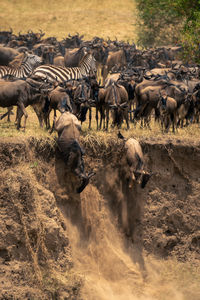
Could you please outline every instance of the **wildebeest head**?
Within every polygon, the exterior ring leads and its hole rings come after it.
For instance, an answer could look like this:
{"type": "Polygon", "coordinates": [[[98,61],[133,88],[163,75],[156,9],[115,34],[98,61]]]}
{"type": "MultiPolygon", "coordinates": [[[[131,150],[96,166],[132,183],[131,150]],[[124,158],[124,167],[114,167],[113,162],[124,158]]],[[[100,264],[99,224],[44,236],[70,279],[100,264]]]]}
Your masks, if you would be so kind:
{"type": "Polygon", "coordinates": [[[70,100],[70,98],[66,93],[66,96],[58,103],[58,107],[57,107],[60,112],[63,113],[66,111],[68,111],[72,113],[72,108],[70,100]]]}
{"type": "Polygon", "coordinates": [[[86,83],[83,80],[77,87],[74,94],[75,112],[74,112],[78,119],[82,122],[84,122],[86,119],[86,115],[88,110],[90,106],[89,104],[90,100],[90,85],[86,83]]]}
{"type": "Polygon", "coordinates": [[[44,62],[46,64],[53,64],[53,60],[54,58],[56,53],[53,46],[45,46],[42,52],[43,63],[44,62]]]}
{"type": "Polygon", "coordinates": [[[109,107],[112,111],[113,122],[113,126],[117,125],[119,129],[123,121],[123,113],[128,107],[128,103],[126,102],[121,103],[121,97],[119,91],[119,86],[117,85],[118,84],[114,82],[108,87],[109,95],[109,107]]]}

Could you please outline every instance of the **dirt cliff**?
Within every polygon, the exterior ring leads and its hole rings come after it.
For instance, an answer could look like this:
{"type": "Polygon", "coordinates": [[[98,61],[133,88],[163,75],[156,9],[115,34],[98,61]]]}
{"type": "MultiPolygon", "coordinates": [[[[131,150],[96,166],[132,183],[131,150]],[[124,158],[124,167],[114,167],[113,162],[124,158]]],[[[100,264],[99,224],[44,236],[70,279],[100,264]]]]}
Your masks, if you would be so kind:
{"type": "MultiPolygon", "coordinates": [[[[200,248],[200,230],[199,226],[200,212],[199,198],[200,192],[200,142],[169,141],[165,140],[155,141],[151,139],[140,140],[146,159],[146,169],[152,171],[154,174],[144,190],[135,184],[130,190],[122,174],[123,148],[119,140],[110,138],[107,143],[97,141],[91,137],[89,141],[83,138],[82,143],[85,149],[85,163],[87,171],[94,170],[96,175],[81,195],[74,193],[76,183],[72,174],[68,174],[53,140],[29,138],[21,140],[14,138],[0,139],[0,206],[0,299],[105,299],[160,299],[156,280],[158,265],[152,262],[152,255],[156,260],[174,258],[182,263],[190,262],[195,266],[199,266],[200,248]]],[[[192,291],[178,291],[170,287],[169,297],[164,299],[185,299],[182,294],[199,300],[200,292],[198,288],[192,291]]]]}

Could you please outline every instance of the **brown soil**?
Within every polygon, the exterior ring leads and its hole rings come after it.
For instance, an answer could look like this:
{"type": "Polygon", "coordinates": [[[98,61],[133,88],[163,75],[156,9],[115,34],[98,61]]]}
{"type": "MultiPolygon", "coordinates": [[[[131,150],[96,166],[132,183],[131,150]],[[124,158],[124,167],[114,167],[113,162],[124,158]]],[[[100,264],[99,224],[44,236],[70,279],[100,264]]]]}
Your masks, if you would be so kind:
{"type": "MultiPolygon", "coordinates": [[[[97,172],[87,187],[80,196],[74,192],[77,184],[73,175],[68,173],[52,140],[31,138],[22,140],[14,138],[0,139],[0,206],[0,299],[57,299],[112,300],[157,299],[158,288],[155,279],[158,273],[159,265],[154,263],[162,259],[174,258],[182,262],[190,262],[194,265],[198,265],[200,256],[200,207],[199,203],[200,187],[200,143],[160,140],[141,140],[146,159],[147,169],[155,173],[145,188],[143,189],[136,185],[130,190],[123,175],[123,148],[121,142],[113,138],[105,145],[96,141],[89,143],[82,140],[86,154],[85,159],[86,170],[97,172]]],[[[169,297],[164,299],[186,299],[170,287],[169,297]]],[[[189,290],[186,296],[191,299],[200,299],[200,290],[193,292],[189,290]]]]}

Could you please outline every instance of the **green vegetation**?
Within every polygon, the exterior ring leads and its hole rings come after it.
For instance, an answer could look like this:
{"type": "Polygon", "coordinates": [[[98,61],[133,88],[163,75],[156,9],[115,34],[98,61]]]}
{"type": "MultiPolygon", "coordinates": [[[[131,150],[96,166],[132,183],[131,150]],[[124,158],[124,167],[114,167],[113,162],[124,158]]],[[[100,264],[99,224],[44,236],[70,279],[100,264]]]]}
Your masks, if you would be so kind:
{"type": "Polygon", "coordinates": [[[200,0],[189,0],[191,1],[183,0],[136,0],[139,18],[138,23],[138,42],[141,46],[145,47],[161,45],[172,43],[182,44],[185,50],[184,54],[186,58],[190,57],[190,59],[200,62],[200,53],[199,49],[200,41],[200,0]]]}

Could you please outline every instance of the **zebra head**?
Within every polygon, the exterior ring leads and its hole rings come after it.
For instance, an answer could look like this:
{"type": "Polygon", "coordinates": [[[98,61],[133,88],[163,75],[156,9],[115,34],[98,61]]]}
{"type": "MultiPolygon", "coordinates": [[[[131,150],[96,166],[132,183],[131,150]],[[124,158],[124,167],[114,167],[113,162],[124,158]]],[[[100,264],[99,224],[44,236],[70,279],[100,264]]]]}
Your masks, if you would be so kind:
{"type": "Polygon", "coordinates": [[[42,63],[42,59],[38,56],[34,54],[30,54],[28,53],[25,57],[23,63],[27,65],[31,68],[34,68],[42,63]]]}
{"type": "Polygon", "coordinates": [[[80,63],[80,67],[82,75],[85,75],[86,77],[90,75],[96,75],[97,70],[96,67],[96,60],[91,53],[87,53],[82,59],[80,63]]]}

